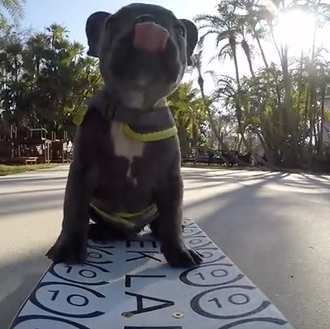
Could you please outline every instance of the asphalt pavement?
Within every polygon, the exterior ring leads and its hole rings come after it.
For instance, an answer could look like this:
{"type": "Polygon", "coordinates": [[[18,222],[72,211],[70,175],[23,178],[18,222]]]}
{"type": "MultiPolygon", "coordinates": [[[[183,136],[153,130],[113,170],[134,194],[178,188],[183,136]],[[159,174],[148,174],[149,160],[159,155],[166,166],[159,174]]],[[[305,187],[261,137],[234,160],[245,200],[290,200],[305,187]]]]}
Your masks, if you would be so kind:
{"type": "MultiPolygon", "coordinates": [[[[321,176],[273,172],[184,168],[185,188],[185,215],[196,221],[214,241],[234,262],[274,303],[296,329],[330,329],[330,176],[321,176]]],[[[67,166],[54,169],[10,176],[0,178],[0,329],[6,329],[20,306],[48,266],[49,262],[44,255],[58,235],[62,218],[62,208],[64,191],[67,175],[67,166]]]]}

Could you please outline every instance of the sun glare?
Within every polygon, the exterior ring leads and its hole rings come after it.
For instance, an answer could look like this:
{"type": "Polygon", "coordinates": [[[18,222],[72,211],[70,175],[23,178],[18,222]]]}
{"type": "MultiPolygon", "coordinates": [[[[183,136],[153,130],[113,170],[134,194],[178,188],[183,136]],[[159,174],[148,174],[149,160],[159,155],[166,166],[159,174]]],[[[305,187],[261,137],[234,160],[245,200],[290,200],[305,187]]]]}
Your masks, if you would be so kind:
{"type": "Polygon", "coordinates": [[[276,40],[280,43],[288,45],[294,52],[300,52],[302,49],[306,51],[310,48],[312,44],[313,34],[314,27],[316,23],[316,19],[313,15],[297,9],[279,15],[276,27],[275,26],[274,32],[276,40]]]}

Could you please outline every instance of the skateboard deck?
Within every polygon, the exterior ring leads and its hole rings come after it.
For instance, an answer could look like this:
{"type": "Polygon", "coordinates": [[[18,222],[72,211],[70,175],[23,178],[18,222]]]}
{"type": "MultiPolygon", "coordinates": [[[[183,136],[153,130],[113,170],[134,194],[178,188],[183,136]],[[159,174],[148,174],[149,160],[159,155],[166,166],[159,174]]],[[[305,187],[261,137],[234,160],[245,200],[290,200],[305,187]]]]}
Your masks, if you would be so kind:
{"type": "Polygon", "coordinates": [[[174,269],[169,267],[160,251],[158,242],[147,232],[134,241],[118,241],[101,245],[89,240],[88,259],[84,265],[69,266],[62,264],[51,265],[22,306],[8,329],[202,329],[294,329],[278,310],[266,297],[230,260],[207,236],[195,222],[185,219],[184,237],[187,245],[200,253],[204,257],[202,266],[189,269],[174,269]]]}

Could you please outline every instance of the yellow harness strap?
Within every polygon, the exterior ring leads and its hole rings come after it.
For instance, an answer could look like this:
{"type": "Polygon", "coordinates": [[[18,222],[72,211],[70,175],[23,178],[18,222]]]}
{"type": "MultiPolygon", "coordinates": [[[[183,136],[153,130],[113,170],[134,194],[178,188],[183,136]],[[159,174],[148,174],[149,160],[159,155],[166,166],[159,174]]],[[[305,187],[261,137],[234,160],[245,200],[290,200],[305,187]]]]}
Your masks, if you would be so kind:
{"type": "MultiPolygon", "coordinates": [[[[130,228],[134,228],[135,224],[135,221],[142,217],[144,220],[155,215],[157,211],[157,207],[154,203],[142,211],[137,213],[118,213],[108,214],[101,210],[96,207],[95,205],[91,204],[91,207],[105,219],[108,220],[123,224],[130,228]]],[[[123,131],[126,135],[131,138],[141,142],[153,142],[167,139],[178,134],[178,130],[176,126],[164,130],[147,133],[138,133],[134,131],[125,123],[123,131]]],[[[78,111],[73,119],[74,124],[81,125],[89,107],[83,105],[78,111]]]]}
{"type": "Polygon", "coordinates": [[[108,220],[123,224],[129,228],[134,228],[135,224],[136,225],[135,221],[141,216],[144,220],[155,215],[157,211],[157,208],[155,204],[153,204],[142,211],[141,212],[133,213],[118,213],[108,214],[101,210],[96,207],[95,205],[91,204],[91,207],[100,215],[106,220],[108,220]]]}

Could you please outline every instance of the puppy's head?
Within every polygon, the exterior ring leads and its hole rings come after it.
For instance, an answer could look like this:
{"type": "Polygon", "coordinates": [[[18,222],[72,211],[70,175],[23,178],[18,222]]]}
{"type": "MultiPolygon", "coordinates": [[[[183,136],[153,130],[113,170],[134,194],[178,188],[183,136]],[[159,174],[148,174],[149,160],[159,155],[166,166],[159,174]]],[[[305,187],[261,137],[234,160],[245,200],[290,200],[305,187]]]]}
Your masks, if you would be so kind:
{"type": "Polygon", "coordinates": [[[191,65],[190,58],[196,45],[198,37],[197,27],[191,21],[183,19],[177,19],[172,12],[160,6],[136,3],[124,7],[112,15],[105,12],[96,12],[89,17],[86,24],[86,33],[89,47],[88,55],[98,57],[100,62],[100,69],[107,89],[115,92],[126,106],[143,109],[153,107],[163,98],[175,90],[182,78],[187,65],[191,65]]]}

